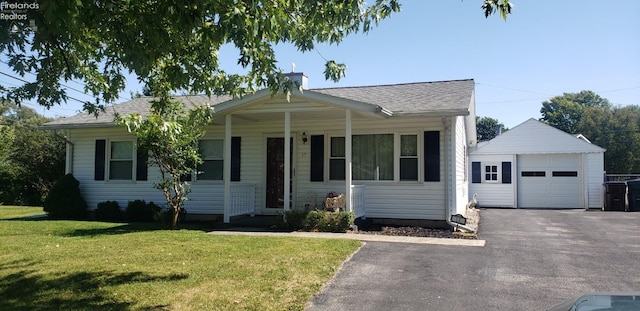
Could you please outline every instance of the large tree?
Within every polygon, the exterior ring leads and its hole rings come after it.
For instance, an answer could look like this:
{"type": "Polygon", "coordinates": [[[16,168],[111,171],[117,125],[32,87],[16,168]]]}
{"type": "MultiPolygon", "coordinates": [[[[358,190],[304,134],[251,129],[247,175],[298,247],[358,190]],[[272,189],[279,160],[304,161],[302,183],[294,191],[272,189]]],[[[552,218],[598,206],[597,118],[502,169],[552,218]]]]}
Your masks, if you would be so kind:
{"type": "Polygon", "coordinates": [[[605,169],[608,173],[619,174],[623,174],[640,173],[640,106],[632,106],[622,107],[594,107],[586,108],[583,113],[580,121],[577,126],[578,131],[588,138],[593,143],[606,149],[605,156],[605,169]]]}
{"type": "MultiPolygon", "coordinates": [[[[33,20],[38,32],[0,33],[0,52],[7,55],[11,67],[18,73],[37,72],[36,81],[4,92],[5,96],[19,102],[25,99],[37,99],[38,103],[48,108],[67,99],[60,82],[75,79],[85,83],[87,92],[95,97],[97,101],[84,103],[88,112],[98,112],[117,98],[125,83],[124,72],[132,72],[149,88],[157,99],[152,106],[151,116],[156,124],[172,133],[171,139],[181,140],[183,134],[193,141],[187,155],[195,153],[198,133],[186,133],[185,129],[195,128],[183,123],[190,119],[183,110],[177,118],[175,102],[170,97],[171,92],[203,93],[210,96],[223,95],[241,96],[266,87],[274,93],[282,90],[287,94],[296,86],[283,75],[277,64],[274,46],[282,43],[291,44],[303,52],[313,50],[317,43],[339,44],[349,34],[369,31],[383,19],[400,10],[399,0],[377,0],[368,6],[363,0],[333,0],[319,1],[297,0],[244,0],[232,1],[210,0],[175,1],[159,0],[99,0],[95,1],[37,1],[37,9],[27,12],[31,20],[17,21],[18,28],[25,28],[33,20]],[[233,46],[238,53],[237,60],[241,73],[234,73],[238,68],[221,68],[221,46],[233,46]]],[[[504,18],[512,11],[508,0],[483,0],[482,9],[487,17],[497,12],[504,18]]],[[[345,65],[330,60],[325,63],[325,78],[336,81],[345,75],[345,65]]],[[[133,126],[141,123],[133,118],[124,121],[142,142],[150,141],[146,135],[151,131],[133,126]]],[[[0,21],[0,29],[10,29],[10,21],[0,21]]],[[[210,110],[205,107],[198,115],[210,110]]],[[[163,180],[160,184],[167,185],[171,184],[163,180]]],[[[181,186],[173,185],[180,192],[181,186]]]]}
{"type": "Polygon", "coordinates": [[[607,99],[601,97],[592,91],[585,90],[577,93],[565,93],[561,96],[556,96],[547,101],[543,101],[541,111],[542,117],[540,120],[559,129],[571,134],[578,134],[577,126],[586,108],[592,107],[603,108],[608,108],[612,106],[607,99]]]}
{"type": "Polygon", "coordinates": [[[0,102],[0,186],[0,204],[27,205],[39,206],[55,182],[64,175],[65,143],[61,133],[41,131],[36,127],[50,120],[38,114],[32,109],[24,106],[20,107],[7,102],[0,102]]]}
{"type": "Polygon", "coordinates": [[[497,119],[489,117],[476,117],[477,141],[485,141],[490,140],[497,136],[499,132],[508,130],[503,123],[499,122],[497,119]]]}

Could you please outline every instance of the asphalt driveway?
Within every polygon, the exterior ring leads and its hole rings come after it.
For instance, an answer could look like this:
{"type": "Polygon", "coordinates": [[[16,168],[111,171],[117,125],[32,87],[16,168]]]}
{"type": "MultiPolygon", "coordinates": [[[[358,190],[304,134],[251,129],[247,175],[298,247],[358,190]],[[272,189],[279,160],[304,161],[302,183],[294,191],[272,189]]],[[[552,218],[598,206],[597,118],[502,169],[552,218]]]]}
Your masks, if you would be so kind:
{"type": "Polygon", "coordinates": [[[640,213],[609,212],[576,210],[483,209],[481,213],[479,237],[486,240],[486,247],[452,246],[375,242],[369,242],[345,264],[337,276],[310,304],[309,310],[543,310],[571,297],[587,292],[602,291],[640,292],[640,213]]]}

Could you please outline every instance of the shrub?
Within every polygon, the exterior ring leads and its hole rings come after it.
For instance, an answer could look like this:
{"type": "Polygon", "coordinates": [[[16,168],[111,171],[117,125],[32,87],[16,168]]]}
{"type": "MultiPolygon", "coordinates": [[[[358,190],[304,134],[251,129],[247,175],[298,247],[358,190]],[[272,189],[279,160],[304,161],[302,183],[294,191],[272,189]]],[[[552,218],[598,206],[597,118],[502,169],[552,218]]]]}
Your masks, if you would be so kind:
{"type": "Polygon", "coordinates": [[[56,219],[86,219],[87,213],[87,205],[80,192],[79,181],[71,174],[67,174],[57,181],[48,194],[43,204],[44,211],[48,213],[49,217],[56,219]]]}
{"type": "Polygon", "coordinates": [[[153,222],[156,214],[162,210],[159,206],[152,202],[147,203],[143,200],[135,200],[133,201],[129,201],[126,210],[127,217],[128,221],[133,222],[153,222]]]}
{"type": "Polygon", "coordinates": [[[96,220],[101,221],[119,221],[123,220],[123,213],[117,201],[106,201],[98,203],[96,210],[94,212],[94,216],[96,220]]]}
{"type": "Polygon", "coordinates": [[[355,216],[352,212],[337,212],[321,211],[319,210],[307,212],[303,211],[292,210],[285,212],[283,223],[278,225],[279,229],[312,231],[327,232],[345,232],[350,229],[354,222],[355,216]]]}
{"type": "Polygon", "coordinates": [[[281,221],[276,224],[277,228],[283,230],[289,230],[293,231],[300,230],[304,229],[305,223],[308,213],[307,211],[299,210],[290,210],[285,212],[281,220],[281,221]]]}

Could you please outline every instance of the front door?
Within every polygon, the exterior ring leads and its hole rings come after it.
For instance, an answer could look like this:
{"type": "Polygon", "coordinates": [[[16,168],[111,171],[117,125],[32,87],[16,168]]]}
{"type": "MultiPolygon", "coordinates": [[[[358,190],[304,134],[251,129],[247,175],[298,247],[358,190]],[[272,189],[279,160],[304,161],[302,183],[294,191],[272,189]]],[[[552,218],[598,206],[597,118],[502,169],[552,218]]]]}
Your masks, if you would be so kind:
{"type": "MultiPolygon", "coordinates": [[[[284,186],[285,152],[284,138],[280,137],[269,137],[267,139],[266,180],[266,208],[284,208],[284,186]]],[[[288,183],[291,195],[293,194],[292,184],[293,186],[293,164],[291,161],[290,165],[291,179],[288,183]]],[[[293,161],[293,138],[291,138],[290,160],[293,161]]]]}

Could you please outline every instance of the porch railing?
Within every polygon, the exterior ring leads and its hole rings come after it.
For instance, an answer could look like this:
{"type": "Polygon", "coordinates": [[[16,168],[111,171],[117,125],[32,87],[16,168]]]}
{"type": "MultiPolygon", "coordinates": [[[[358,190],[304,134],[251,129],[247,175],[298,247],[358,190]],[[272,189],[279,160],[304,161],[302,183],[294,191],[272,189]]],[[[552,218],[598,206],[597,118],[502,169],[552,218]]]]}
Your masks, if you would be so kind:
{"type": "Polygon", "coordinates": [[[361,218],[359,217],[366,218],[366,205],[365,198],[366,200],[365,191],[365,185],[351,185],[351,208],[354,213],[356,218],[361,218]]]}
{"type": "Polygon", "coordinates": [[[255,215],[255,184],[232,184],[230,187],[230,196],[229,217],[234,216],[250,214],[251,216],[255,215]]]}

